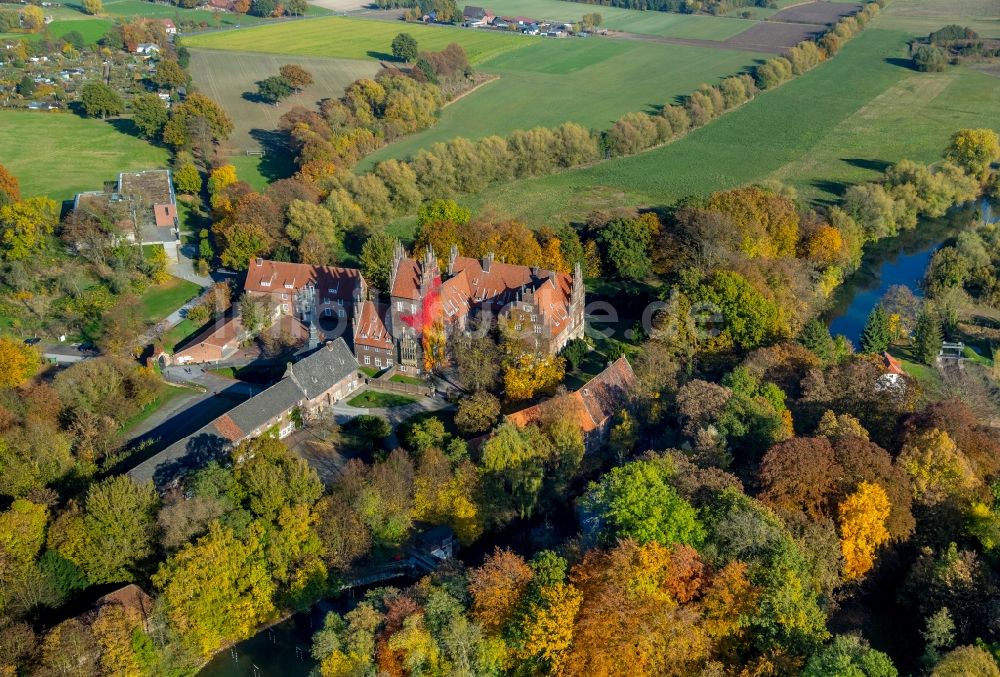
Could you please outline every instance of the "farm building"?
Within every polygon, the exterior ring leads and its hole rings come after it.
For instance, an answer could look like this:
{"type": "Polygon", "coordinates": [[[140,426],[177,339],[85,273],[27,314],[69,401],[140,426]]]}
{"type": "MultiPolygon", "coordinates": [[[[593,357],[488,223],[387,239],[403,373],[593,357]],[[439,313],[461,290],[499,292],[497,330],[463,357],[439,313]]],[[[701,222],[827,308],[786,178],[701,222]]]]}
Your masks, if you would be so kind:
{"type": "Polygon", "coordinates": [[[464,25],[471,27],[487,26],[491,24],[495,16],[491,10],[473,6],[466,6],[463,10],[463,21],[464,25]]]}
{"type": "Polygon", "coordinates": [[[201,467],[209,461],[219,457],[244,440],[273,432],[282,438],[290,434],[301,420],[319,415],[354,392],[361,384],[357,361],[342,338],[322,346],[299,361],[289,365],[283,378],[275,384],[214,420],[191,435],[178,441],[129,471],[128,475],[138,482],[153,481],[157,488],[165,488],[187,471],[201,467]]]}

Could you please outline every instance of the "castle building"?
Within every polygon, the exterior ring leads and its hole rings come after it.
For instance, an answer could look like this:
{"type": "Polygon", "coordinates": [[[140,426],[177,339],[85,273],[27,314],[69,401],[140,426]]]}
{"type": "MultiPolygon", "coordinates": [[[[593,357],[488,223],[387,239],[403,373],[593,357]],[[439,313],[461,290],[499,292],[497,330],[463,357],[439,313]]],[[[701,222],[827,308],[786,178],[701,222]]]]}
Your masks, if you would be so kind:
{"type": "Polygon", "coordinates": [[[425,332],[443,330],[446,335],[467,328],[471,319],[492,323],[508,318],[517,332],[543,354],[555,355],[571,340],[584,337],[585,290],[581,267],[577,265],[573,275],[496,261],[492,252],[481,259],[460,256],[457,247],[453,245],[443,275],[433,249],[427,249],[422,260],[407,257],[402,245],[397,243],[390,282],[390,307],[384,317],[388,319],[387,329],[396,343],[397,366],[400,371],[419,372],[423,369],[423,338],[425,332]]]}

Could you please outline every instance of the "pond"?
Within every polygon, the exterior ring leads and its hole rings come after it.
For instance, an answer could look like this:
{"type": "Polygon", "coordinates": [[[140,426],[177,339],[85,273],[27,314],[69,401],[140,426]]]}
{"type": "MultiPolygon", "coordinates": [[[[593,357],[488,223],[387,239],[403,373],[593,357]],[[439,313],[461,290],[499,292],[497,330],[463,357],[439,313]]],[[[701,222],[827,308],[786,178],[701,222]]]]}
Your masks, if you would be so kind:
{"type": "Polygon", "coordinates": [[[856,347],[869,313],[891,286],[900,285],[908,287],[916,296],[922,296],[921,282],[933,254],[977,218],[992,222],[1000,219],[1000,214],[984,199],[981,203],[971,203],[952,209],[946,216],[936,219],[921,219],[916,228],[889,239],[883,240],[868,247],[858,270],[845,281],[834,294],[831,306],[825,315],[832,334],[842,334],[852,341],[856,347]]]}

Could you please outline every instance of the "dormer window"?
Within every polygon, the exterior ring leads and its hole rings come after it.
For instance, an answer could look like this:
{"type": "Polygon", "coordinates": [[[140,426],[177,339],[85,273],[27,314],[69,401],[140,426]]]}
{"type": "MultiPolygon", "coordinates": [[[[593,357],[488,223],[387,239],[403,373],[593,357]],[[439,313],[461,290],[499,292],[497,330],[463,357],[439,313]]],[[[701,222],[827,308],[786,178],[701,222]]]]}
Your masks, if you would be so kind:
{"type": "Polygon", "coordinates": [[[286,282],[284,285],[284,288],[288,289],[292,289],[294,288],[294,284],[290,282],[286,282]]]}
{"type": "Polygon", "coordinates": [[[270,280],[261,280],[260,282],[260,286],[264,287],[268,287],[272,285],[270,280]]]}

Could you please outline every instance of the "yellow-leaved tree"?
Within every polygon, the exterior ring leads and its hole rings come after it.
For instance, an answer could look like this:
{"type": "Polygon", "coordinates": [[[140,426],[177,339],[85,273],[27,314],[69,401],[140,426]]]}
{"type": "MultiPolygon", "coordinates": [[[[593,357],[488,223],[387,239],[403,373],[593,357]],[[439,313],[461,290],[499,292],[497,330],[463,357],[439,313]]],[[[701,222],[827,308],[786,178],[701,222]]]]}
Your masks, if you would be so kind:
{"type": "Polygon", "coordinates": [[[839,506],[839,522],[841,541],[841,547],[844,559],[844,576],[849,580],[855,580],[860,578],[874,566],[876,549],[889,539],[889,534],[885,526],[891,508],[889,500],[883,488],[875,483],[861,482],[855,492],[847,497],[839,506]]]}
{"type": "Polygon", "coordinates": [[[40,356],[34,348],[14,339],[0,336],[0,388],[13,388],[23,385],[38,369],[40,365],[40,356]]]}
{"type": "Polygon", "coordinates": [[[961,451],[947,432],[935,428],[918,435],[904,446],[897,460],[910,476],[912,490],[916,501],[930,505],[938,503],[949,496],[965,494],[980,482],[965,455],[961,451]]]}
{"type": "Polygon", "coordinates": [[[515,358],[509,360],[504,371],[504,385],[507,398],[511,400],[517,400],[528,399],[534,396],[536,392],[557,386],[562,380],[565,374],[565,360],[557,356],[538,356],[528,353],[523,353],[515,358]]]}
{"type": "Polygon", "coordinates": [[[531,601],[525,614],[521,630],[523,634],[523,642],[517,655],[523,659],[538,658],[548,666],[548,674],[561,674],[566,654],[572,642],[574,624],[582,602],[582,593],[571,584],[557,583],[540,588],[537,598],[531,601]]]}

